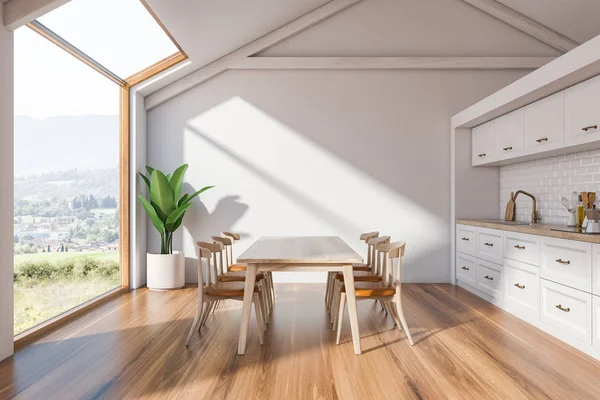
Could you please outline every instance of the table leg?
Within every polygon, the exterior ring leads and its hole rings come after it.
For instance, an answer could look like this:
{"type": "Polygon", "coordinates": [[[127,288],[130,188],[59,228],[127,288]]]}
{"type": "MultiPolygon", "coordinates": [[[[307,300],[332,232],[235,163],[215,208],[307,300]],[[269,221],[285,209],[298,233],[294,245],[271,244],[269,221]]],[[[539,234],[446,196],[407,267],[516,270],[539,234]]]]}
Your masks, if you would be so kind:
{"type": "Polygon", "coordinates": [[[344,283],[346,291],[350,322],[355,354],[361,354],[360,335],[359,329],[356,299],[354,281],[353,269],[352,265],[347,265],[343,267],[344,283]]]}
{"type": "MultiPolygon", "coordinates": [[[[239,356],[245,354],[249,327],[255,282],[258,264],[247,264],[246,272],[245,287],[243,303],[242,314],[239,337],[238,352],[239,356]]],[[[258,309],[256,312],[260,312],[258,309]]]]}

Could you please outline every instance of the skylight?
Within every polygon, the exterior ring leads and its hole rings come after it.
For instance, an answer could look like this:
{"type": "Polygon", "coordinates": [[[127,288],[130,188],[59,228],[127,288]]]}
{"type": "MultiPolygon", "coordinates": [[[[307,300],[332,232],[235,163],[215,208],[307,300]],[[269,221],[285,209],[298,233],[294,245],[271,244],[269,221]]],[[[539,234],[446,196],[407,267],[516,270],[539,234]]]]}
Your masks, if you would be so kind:
{"type": "Polygon", "coordinates": [[[124,79],[146,68],[179,51],[176,46],[139,0],[73,0],[38,19],[38,21],[118,76],[124,79]]]}

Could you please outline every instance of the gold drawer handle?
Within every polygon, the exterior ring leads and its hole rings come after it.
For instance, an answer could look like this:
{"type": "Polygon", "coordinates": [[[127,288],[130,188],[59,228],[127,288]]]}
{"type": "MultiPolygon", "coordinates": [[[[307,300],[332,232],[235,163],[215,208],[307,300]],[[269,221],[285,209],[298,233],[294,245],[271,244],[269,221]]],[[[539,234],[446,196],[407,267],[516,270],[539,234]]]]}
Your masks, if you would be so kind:
{"type": "Polygon", "coordinates": [[[468,241],[471,239],[464,237],[461,239],[464,241],[468,241]]]}
{"type": "Polygon", "coordinates": [[[525,248],[525,246],[516,245],[513,247],[520,250],[524,250],[525,248]]]}
{"type": "Polygon", "coordinates": [[[468,271],[470,270],[470,268],[463,266],[462,269],[468,271]]]}
{"type": "Polygon", "coordinates": [[[562,305],[560,304],[555,306],[557,307],[556,308],[562,311],[566,312],[570,312],[570,308],[566,308],[562,307],[562,305]]]}
{"type": "Polygon", "coordinates": [[[503,151],[508,151],[513,149],[511,145],[510,147],[507,147],[503,148],[503,151]]]}
{"type": "Polygon", "coordinates": [[[592,125],[582,128],[582,130],[587,132],[588,131],[592,129],[597,129],[598,127],[598,125],[592,125]]]}
{"type": "Polygon", "coordinates": [[[485,242],[484,245],[489,247],[493,247],[493,243],[485,242]]]}
{"type": "Polygon", "coordinates": [[[479,157],[482,158],[480,157],[485,157],[486,155],[486,153],[482,153],[477,156],[479,157]]]}
{"type": "Polygon", "coordinates": [[[493,277],[491,277],[487,275],[483,277],[488,280],[493,280],[493,277]]]}
{"type": "Polygon", "coordinates": [[[568,260],[557,259],[556,262],[561,264],[566,265],[570,264],[570,261],[568,260]]]}
{"type": "Polygon", "coordinates": [[[519,283],[515,283],[514,286],[520,289],[525,289],[525,285],[520,285],[519,283]]]}
{"type": "Polygon", "coordinates": [[[548,139],[546,136],[545,138],[541,138],[536,140],[537,143],[547,142],[548,140],[548,139]]]}

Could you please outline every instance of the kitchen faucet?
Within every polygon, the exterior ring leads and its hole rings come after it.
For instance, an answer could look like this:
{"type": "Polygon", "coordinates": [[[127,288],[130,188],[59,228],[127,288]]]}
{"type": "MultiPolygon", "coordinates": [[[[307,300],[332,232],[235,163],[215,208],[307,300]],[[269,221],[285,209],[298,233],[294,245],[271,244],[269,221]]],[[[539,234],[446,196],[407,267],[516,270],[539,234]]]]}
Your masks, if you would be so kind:
{"type": "Polygon", "coordinates": [[[531,224],[535,224],[541,219],[538,217],[537,208],[537,204],[535,196],[529,193],[522,190],[518,190],[515,194],[514,198],[515,202],[519,194],[523,194],[529,197],[533,200],[533,209],[531,217],[531,224]]]}

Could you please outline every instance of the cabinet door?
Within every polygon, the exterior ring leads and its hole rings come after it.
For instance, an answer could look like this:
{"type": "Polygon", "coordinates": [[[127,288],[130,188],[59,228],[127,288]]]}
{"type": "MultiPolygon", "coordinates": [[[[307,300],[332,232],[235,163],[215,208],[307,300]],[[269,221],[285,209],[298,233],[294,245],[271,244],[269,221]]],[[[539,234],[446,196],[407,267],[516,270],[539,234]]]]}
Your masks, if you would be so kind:
{"type": "Polygon", "coordinates": [[[593,329],[593,342],[594,346],[600,347],[600,296],[593,296],[593,320],[594,324],[593,329]]]}
{"type": "Polygon", "coordinates": [[[489,163],[494,161],[494,128],[495,124],[494,120],[472,129],[472,165],[474,166],[489,163]]]}
{"type": "Polygon", "coordinates": [[[600,77],[595,77],[565,90],[564,94],[565,114],[565,146],[569,146],[596,141],[600,139],[600,77]]]}
{"type": "Polygon", "coordinates": [[[564,93],[560,92],[536,102],[524,108],[524,154],[526,155],[538,153],[561,148],[564,144],[564,93]]]}
{"type": "Polygon", "coordinates": [[[590,293],[592,290],[592,244],[590,243],[546,237],[542,237],[540,241],[540,277],[590,293]]]}
{"type": "Polygon", "coordinates": [[[476,256],[477,252],[477,228],[473,226],[461,225],[456,225],[456,250],[460,252],[474,256],[476,256]]]}
{"type": "Polygon", "coordinates": [[[482,228],[478,228],[477,233],[477,257],[500,265],[504,263],[503,246],[503,231],[494,229],[482,228]]]}
{"type": "Polygon", "coordinates": [[[502,272],[503,266],[480,259],[476,259],[477,267],[477,288],[483,292],[495,298],[501,299],[503,295],[503,285],[502,272]]]}
{"type": "Polygon", "coordinates": [[[527,315],[536,319],[539,317],[539,268],[521,262],[505,259],[504,270],[504,298],[507,304],[513,308],[516,312],[528,314],[527,315]]]}
{"type": "Polygon", "coordinates": [[[500,117],[495,120],[494,146],[495,150],[495,161],[503,160],[518,157],[523,155],[524,127],[524,113],[523,109],[520,109],[500,117]]]}
{"type": "Polygon", "coordinates": [[[594,244],[593,247],[592,264],[593,262],[592,279],[592,293],[595,295],[600,296],[600,244],[594,244]]]}
{"type": "Polygon", "coordinates": [[[504,231],[504,257],[514,260],[534,265],[539,267],[539,236],[514,232],[504,231]]]}
{"type": "Polygon", "coordinates": [[[457,279],[466,283],[474,287],[477,285],[477,266],[475,257],[464,254],[457,252],[456,255],[456,273],[457,279]]]}

